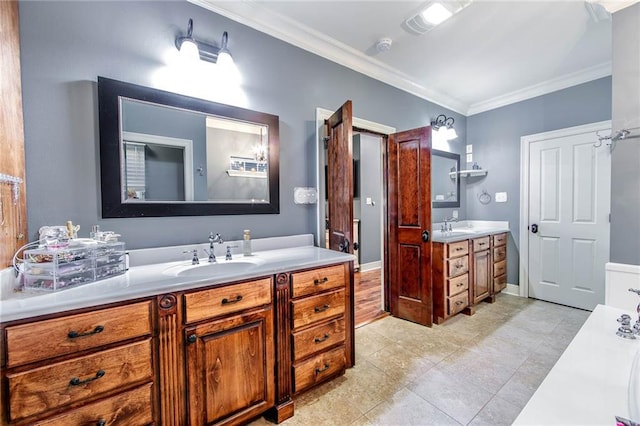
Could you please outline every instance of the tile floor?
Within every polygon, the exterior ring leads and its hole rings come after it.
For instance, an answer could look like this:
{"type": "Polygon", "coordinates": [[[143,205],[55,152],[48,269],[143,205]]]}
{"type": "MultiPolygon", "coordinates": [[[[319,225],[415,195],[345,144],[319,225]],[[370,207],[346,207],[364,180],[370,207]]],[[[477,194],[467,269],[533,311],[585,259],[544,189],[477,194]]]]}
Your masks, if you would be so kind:
{"type": "MultiPolygon", "coordinates": [[[[481,303],[473,316],[459,315],[438,326],[427,328],[390,316],[356,329],[356,366],[340,377],[296,398],[294,417],[282,423],[287,426],[294,425],[510,425],[587,318],[590,312],[539,301],[501,294],[495,304],[481,303]]],[[[258,419],[251,426],[269,425],[265,419],[258,419]]]]}

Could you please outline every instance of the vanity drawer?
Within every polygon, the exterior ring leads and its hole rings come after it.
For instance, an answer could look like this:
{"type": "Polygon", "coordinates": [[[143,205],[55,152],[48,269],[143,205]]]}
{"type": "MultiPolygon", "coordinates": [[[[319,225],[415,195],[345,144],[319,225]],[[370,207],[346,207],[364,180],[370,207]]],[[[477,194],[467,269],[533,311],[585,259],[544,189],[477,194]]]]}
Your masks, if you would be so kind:
{"type": "Polygon", "coordinates": [[[494,278],[494,292],[498,292],[506,288],[507,281],[507,277],[506,274],[504,274],[494,278]]]}
{"type": "Polygon", "coordinates": [[[331,292],[298,300],[291,301],[292,309],[292,328],[297,328],[338,315],[344,314],[345,310],[345,290],[340,290],[331,292]]]}
{"type": "Polygon", "coordinates": [[[186,323],[191,323],[232,313],[272,303],[272,290],[273,286],[271,277],[263,279],[230,285],[211,289],[193,292],[184,295],[185,317],[186,323]]]}
{"type": "Polygon", "coordinates": [[[497,234],[492,236],[493,240],[493,245],[496,246],[502,246],[506,244],[507,236],[506,232],[501,234],[497,234]]]}
{"type": "Polygon", "coordinates": [[[301,332],[293,333],[293,348],[294,358],[296,361],[304,358],[312,354],[323,350],[331,346],[344,342],[345,338],[345,322],[344,318],[340,318],[327,323],[316,326],[301,332]]]}
{"type": "Polygon", "coordinates": [[[503,260],[506,259],[506,254],[507,256],[506,250],[506,246],[500,246],[502,247],[498,247],[494,248],[493,253],[493,260],[494,262],[498,262],[503,260]]]}
{"type": "Polygon", "coordinates": [[[469,282],[468,278],[468,274],[464,274],[464,275],[450,279],[448,281],[448,296],[452,296],[464,291],[468,290],[468,286],[469,282]]]}
{"type": "Polygon", "coordinates": [[[68,411],[60,415],[34,424],[40,426],[96,425],[113,425],[117,424],[135,426],[149,425],[153,423],[152,400],[153,402],[152,384],[150,383],[133,390],[90,404],[81,407],[77,409],[68,411]]]}
{"type": "Polygon", "coordinates": [[[447,253],[446,257],[455,257],[464,255],[468,253],[468,249],[469,247],[468,240],[463,240],[465,241],[461,241],[453,243],[447,243],[447,253]]]}
{"type": "Polygon", "coordinates": [[[56,363],[18,373],[7,373],[10,414],[12,420],[19,419],[44,412],[115,390],[127,385],[145,381],[151,381],[153,377],[151,362],[151,338],[143,341],[56,363]]]}
{"type": "Polygon", "coordinates": [[[494,277],[496,277],[502,275],[506,273],[506,260],[501,261],[494,264],[494,277]]]}
{"type": "Polygon", "coordinates": [[[449,315],[454,315],[461,311],[468,306],[469,302],[468,292],[464,292],[457,295],[453,296],[448,299],[448,305],[449,315]]]}
{"type": "Polygon", "coordinates": [[[343,264],[301,272],[296,272],[291,274],[292,297],[298,297],[318,293],[327,290],[340,287],[345,287],[345,272],[343,264]]]}
{"type": "Polygon", "coordinates": [[[9,327],[6,328],[7,354],[7,366],[11,367],[93,348],[112,343],[151,334],[151,302],[144,302],[130,305],[100,310],[92,312],[9,327]]]}
{"type": "Polygon", "coordinates": [[[476,252],[489,249],[490,247],[490,238],[491,237],[487,236],[485,237],[473,239],[473,251],[476,252]]]}
{"type": "Polygon", "coordinates": [[[345,354],[345,347],[342,346],[327,352],[322,353],[304,362],[298,364],[293,366],[294,374],[294,393],[299,392],[327,379],[339,373],[344,372],[346,363],[345,354]]]}
{"type": "Polygon", "coordinates": [[[448,277],[454,277],[468,272],[468,255],[457,258],[447,260],[447,267],[448,277]]]}

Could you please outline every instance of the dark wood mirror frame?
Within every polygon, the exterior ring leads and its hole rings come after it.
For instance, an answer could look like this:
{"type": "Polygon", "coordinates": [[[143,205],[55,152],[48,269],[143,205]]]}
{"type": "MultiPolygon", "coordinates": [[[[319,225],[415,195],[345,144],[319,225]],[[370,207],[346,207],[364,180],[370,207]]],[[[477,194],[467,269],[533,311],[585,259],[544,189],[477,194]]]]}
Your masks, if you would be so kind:
{"type": "MultiPolygon", "coordinates": [[[[456,187],[457,201],[432,201],[432,208],[455,208],[460,207],[461,198],[460,189],[460,177],[459,172],[456,177],[456,187]]],[[[458,154],[445,151],[436,150],[432,149],[431,152],[432,157],[435,156],[441,157],[449,159],[456,161],[456,170],[458,173],[460,170],[460,155],[458,154]]],[[[433,169],[433,158],[432,160],[432,171],[433,169]]],[[[431,179],[434,179],[434,176],[431,176],[431,179]]]]}
{"type": "Polygon", "coordinates": [[[204,100],[123,82],[98,76],[98,93],[100,140],[102,218],[224,215],[255,214],[279,214],[279,117],[277,116],[204,100]],[[122,187],[120,167],[121,163],[120,106],[120,97],[124,97],[176,108],[204,113],[268,126],[268,183],[269,203],[216,203],[203,201],[199,202],[154,202],[126,203],[122,201],[122,187]]]}

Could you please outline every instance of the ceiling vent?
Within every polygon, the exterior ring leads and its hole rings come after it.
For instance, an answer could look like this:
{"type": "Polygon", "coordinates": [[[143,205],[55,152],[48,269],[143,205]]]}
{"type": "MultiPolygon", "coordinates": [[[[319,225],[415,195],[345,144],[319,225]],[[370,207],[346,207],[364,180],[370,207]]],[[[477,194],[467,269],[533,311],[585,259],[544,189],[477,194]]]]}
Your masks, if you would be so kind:
{"type": "Polygon", "coordinates": [[[402,26],[405,30],[411,34],[417,35],[421,35],[429,31],[434,28],[439,24],[468,6],[472,0],[443,0],[439,1],[431,1],[425,4],[423,8],[416,15],[405,20],[402,26]],[[431,12],[435,12],[434,16],[431,12]]]}

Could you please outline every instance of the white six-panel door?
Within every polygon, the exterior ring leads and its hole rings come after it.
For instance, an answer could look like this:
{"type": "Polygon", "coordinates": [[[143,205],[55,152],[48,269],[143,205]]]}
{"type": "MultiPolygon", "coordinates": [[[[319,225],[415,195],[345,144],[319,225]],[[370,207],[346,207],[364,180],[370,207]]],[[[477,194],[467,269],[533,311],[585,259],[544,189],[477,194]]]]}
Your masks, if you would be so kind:
{"type": "MultiPolygon", "coordinates": [[[[594,146],[598,139],[594,131],[571,133],[554,132],[549,138],[542,137],[529,143],[529,177],[528,228],[520,231],[528,233],[528,253],[529,297],[591,310],[599,303],[604,303],[605,265],[609,257],[610,167],[610,150],[606,145],[594,146]]],[[[610,134],[605,130],[600,134],[610,134]]]]}

